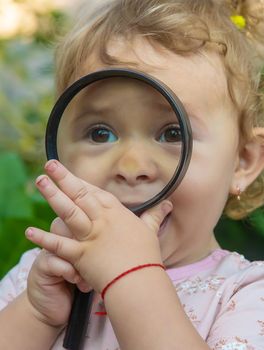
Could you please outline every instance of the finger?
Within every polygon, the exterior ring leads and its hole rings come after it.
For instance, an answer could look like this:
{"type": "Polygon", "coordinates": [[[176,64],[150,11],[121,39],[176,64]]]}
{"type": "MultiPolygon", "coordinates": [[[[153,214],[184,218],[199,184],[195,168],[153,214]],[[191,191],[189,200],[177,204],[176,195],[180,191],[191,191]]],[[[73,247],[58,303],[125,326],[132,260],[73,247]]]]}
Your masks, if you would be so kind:
{"type": "Polygon", "coordinates": [[[52,222],[50,228],[50,232],[54,233],[60,236],[68,237],[69,238],[73,238],[73,234],[72,233],[69,229],[68,227],[60,217],[56,217],[52,222]]]}
{"type": "Polygon", "coordinates": [[[157,233],[165,217],[172,211],[173,207],[171,202],[167,201],[162,202],[156,206],[148,210],[141,215],[141,219],[147,224],[150,229],[156,233],[157,233]]]}
{"type": "MultiPolygon", "coordinates": [[[[91,222],[87,214],[81,209],[64,193],[55,185],[51,179],[44,175],[45,176],[39,176],[36,181],[36,185],[41,193],[48,202],[57,215],[64,221],[70,230],[74,235],[78,239],[85,239],[91,228],[91,222]]],[[[96,203],[96,200],[92,201],[96,203]]]]}
{"type": "Polygon", "coordinates": [[[59,257],[67,261],[74,266],[78,261],[81,256],[82,252],[80,245],[80,242],[66,237],[62,237],[52,233],[49,233],[43,230],[36,228],[31,227],[26,230],[25,234],[28,239],[32,242],[36,244],[59,257]]]}
{"type": "MultiPolygon", "coordinates": [[[[42,261],[41,266],[42,272],[52,277],[57,276],[55,277],[60,277],[72,284],[76,284],[80,291],[87,293],[92,290],[92,289],[71,264],[55,255],[47,250],[43,249],[39,257],[43,256],[45,258],[39,259],[42,261]]],[[[56,230],[55,225],[58,225],[59,230],[56,231],[62,230],[62,236],[67,231],[67,227],[60,218],[53,219],[52,225],[56,230]]]]}
{"type": "MultiPolygon", "coordinates": [[[[79,189],[81,189],[84,182],[85,181],[73,175],[63,164],[58,161],[54,159],[55,160],[49,160],[45,165],[45,169],[49,175],[51,177],[62,186],[66,186],[69,185],[70,187],[64,190],[71,192],[73,189],[75,194],[79,189]]],[[[85,182],[87,185],[87,187],[91,193],[93,193],[101,189],[96,186],[85,182]]]]}
{"type": "Polygon", "coordinates": [[[78,289],[82,292],[87,293],[93,289],[88,285],[86,281],[82,279],[81,282],[77,283],[77,285],[78,289]]]}
{"type": "Polygon", "coordinates": [[[53,254],[46,251],[43,254],[43,259],[41,259],[40,265],[43,272],[47,275],[54,277],[54,276],[62,278],[66,281],[73,284],[77,284],[81,283],[82,279],[81,277],[74,267],[68,262],[58,257],[53,254]]]}
{"type": "Polygon", "coordinates": [[[89,216],[93,221],[100,215],[99,210],[98,201],[90,200],[94,198],[92,195],[96,194],[96,192],[101,192],[102,190],[95,186],[86,182],[75,176],[69,171],[59,162],[56,160],[51,160],[46,163],[45,168],[47,173],[58,185],[63,192],[74,202],[81,208],[86,212],[89,212],[89,216]]]}
{"type": "MultiPolygon", "coordinates": [[[[61,276],[67,281],[71,283],[76,284],[79,290],[85,293],[87,293],[93,289],[87,284],[87,283],[78,273],[73,267],[71,264],[70,266],[75,273],[75,274],[71,271],[70,270],[69,274],[72,274],[72,278],[71,275],[67,279],[65,274],[61,276]]],[[[65,224],[61,218],[57,217],[52,222],[50,229],[51,232],[64,237],[72,238],[73,236],[71,232],[65,224]]],[[[53,256],[55,255],[51,253],[47,251],[46,250],[46,254],[50,254],[48,255],[53,256]]],[[[59,259],[63,262],[69,263],[57,257],[57,259],[59,259]]],[[[66,266],[65,264],[65,268],[66,270],[66,266]]],[[[52,266],[52,261],[51,264],[52,266]]]]}

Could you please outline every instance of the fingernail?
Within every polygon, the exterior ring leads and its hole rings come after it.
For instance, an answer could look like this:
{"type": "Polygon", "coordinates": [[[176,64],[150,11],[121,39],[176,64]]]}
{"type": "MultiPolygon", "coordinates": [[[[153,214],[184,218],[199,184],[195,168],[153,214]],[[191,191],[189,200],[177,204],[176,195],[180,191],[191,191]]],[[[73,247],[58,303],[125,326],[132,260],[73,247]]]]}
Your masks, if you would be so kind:
{"type": "Polygon", "coordinates": [[[49,183],[49,182],[48,178],[44,176],[41,176],[37,178],[36,183],[39,187],[45,188],[49,183]]]}
{"type": "Polygon", "coordinates": [[[45,166],[45,169],[49,171],[49,172],[53,172],[56,171],[57,167],[58,169],[58,163],[56,161],[52,160],[48,162],[47,162],[45,166]]]}
{"type": "Polygon", "coordinates": [[[32,238],[33,236],[34,231],[33,230],[32,228],[28,228],[25,232],[25,233],[28,238],[32,238]]]}
{"type": "Polygon", "coordinates": [[[82,279],[81,276],[75,276],[74,279],[74,284],[76,284],[80,283],[82,279]]]}

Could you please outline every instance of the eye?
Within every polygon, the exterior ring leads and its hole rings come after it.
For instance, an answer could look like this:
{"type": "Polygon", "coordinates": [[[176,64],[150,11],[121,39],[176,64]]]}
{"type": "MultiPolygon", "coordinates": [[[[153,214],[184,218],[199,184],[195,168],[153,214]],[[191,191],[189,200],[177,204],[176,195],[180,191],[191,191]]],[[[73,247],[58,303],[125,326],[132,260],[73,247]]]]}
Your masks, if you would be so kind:
{"type": "Polygon", "coordinates": [[[182,140],[182,136],[180,128],[177,126],[167,126],[162,132],[159,137],[158,140],[159,142],[176,143],[181,142],[182,140]]]}
{"type": "Polygon", "coordinates": [[[118,138],[114,133],[113,131],[112,131],[108,128],[104,126],[95,126],[86,133],[86,137],[91,141],[94,143],[112,143],[117,141],[119,139],[118,138]]]}

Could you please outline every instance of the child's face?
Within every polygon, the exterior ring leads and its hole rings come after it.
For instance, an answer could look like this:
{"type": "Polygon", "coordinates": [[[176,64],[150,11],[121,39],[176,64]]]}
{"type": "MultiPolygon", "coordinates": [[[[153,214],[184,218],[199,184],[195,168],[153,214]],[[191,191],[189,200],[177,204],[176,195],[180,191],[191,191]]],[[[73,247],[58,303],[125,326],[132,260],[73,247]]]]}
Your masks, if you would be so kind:
{"type": "Polygon", "coordinates": [[[59,130],[59,158],[68,168],[73,169],[75,174],[114,194],[123,204],[133,207],[146,201],[158,194],[166,185],[172,177],[174,172],[177,167],[181,152],[181,133],[178,120],[166,99],[157,91],[145,83],[129,78],[109,78],[102,81],[94,83],[77,95],[63,115],[59,130]]]}
{"type": "MultiPolygon", "coordinates": [[[[218,247],[213,234],[213,230],[222,212],[229,193],[235,170],[239,162],[238,151],[238,134],[237,119],[228,96],[226,80],[220,60],[217,55],[183,57],[160,50],[155,50],[144,41],[135,42],[134,51],[124,45],[114,46],[111,53],[123,60],[136,62],[138,69],[154,76],[170,87],[183,103],[190,119],[193,133],[193,154],[189,168],[180,186],[169,198],[175,207],[159,233],[159,237],[163,261],[168,266],[175,266],[192,262],[205,256],[218,247]]],[[[63,136],[59,144],[59,153],[61,161],[76,175],[114,194],[125,204],[135,204],[151,197],[162,189],[174,172],[180,152],[180,137],[174,115],[164,109],[164,102],[151,88],[138,84],[127,85],[118,81],[114,83],[98,83],[101,85],[87,91],[88,103],[84,94],[72,108],[77,108],[77,117],[84,114],[90,118],[78,118],[70,116],[63,123],[60,132],[63,136]],[[115,98],[115,109],[111,113],[111,120],[107,120],[106,113],[111,95],[114,91],[118,91],[115,98]],[[140,101],[142,94],[147,101],[148,109],[144,109],[145,104],[136,104],[132,101],[140,101]],[[102,111],[103,118],[94,117],[97,110],[102,111]],[[101,94],[104,98],[104,102],[97,103],[101,94]]],[[[98,65],[93,70],[103,67],[98,65]]]]}

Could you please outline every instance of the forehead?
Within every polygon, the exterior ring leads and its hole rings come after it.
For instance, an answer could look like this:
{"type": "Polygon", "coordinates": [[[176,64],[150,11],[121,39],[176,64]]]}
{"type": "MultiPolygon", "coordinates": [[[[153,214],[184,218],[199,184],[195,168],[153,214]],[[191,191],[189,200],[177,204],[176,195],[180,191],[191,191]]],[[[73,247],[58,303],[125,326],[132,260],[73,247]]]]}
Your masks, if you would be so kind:
{"type": "Polygon", "coordinates": [[[108,108],[106,107],[120,108],[124,105],[129,106],[133,108],[135,101],[143,105],[145,104],[150,106],[154,104],[167,104],[165,97],[149,84],[141,80],[130,77],[127,77],[110,77],[94,82],[81,91],[77,96],[78,103],[80,107],[84,105],[92,105],[99,108],[108,108]]]}
{"type": "MultiPolygon", "coordinates": [[[[113,40],[109,43],[108,50],[108,54],[123,63],[114,65],[117,67],[129,67],[138,69],[155,77],[167,85],[181,100],[190,113],[194,109],[202,113],[206,110],[208,113],[212,110],[226,108],[232,108],[232,103],[228,92],[227,79],[221,59],[218,53],[205,51],[195,54],[178,55],[156,44],[151,44],[145,39],[135,37],[132,41],[127,41],[120,39],[113,40]]],[[[92,61],[97,63],[91,64],[91,59],[83,68],[81,74],[87,74],[88,71],[104,68],[106,65],[99,63],[98,58],[92,61]]]]}
{"type": "Polygon", "coordinates": [[[163,123],[178,122],[179,115],[173,109],[171,105],[163,95],[153,87],[145,82],[129,77],[113,77],[103,79],[90,84],[73,98],[63,114],[67,118],[62,118],[61,125],[64,129],[66,126],[69,130],[73,128],[77,125],[81,128],[88,124],[99,122],[105,122],[109,124],[121,127],[124,129],[141,127],[149,129],[163,123]]]}

